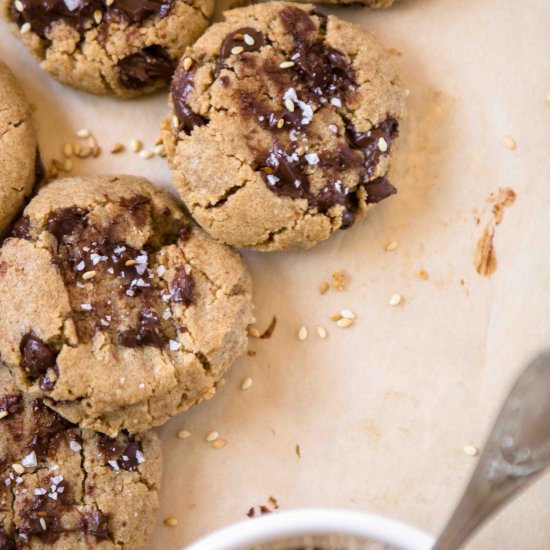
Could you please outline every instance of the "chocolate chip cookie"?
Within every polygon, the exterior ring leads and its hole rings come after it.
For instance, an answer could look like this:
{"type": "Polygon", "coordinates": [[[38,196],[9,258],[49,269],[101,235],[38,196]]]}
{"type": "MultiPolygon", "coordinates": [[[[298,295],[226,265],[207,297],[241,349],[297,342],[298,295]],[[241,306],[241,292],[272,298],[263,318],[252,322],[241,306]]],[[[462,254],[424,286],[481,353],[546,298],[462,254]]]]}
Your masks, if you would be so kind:
{"type": "Polygon", "coordinates": [[[10,224],[23,208],[25,201],[30,195],[36,183],[43,178],[43,169],[38,151],[37,141],[31,117],[31,109],[24,96],[12,72],[4,63],[0,61],[0,126],[0,196],[0,238],[4,235],[10,224]]]}
{"type": "Polygon", "coordinates": [[[4,18],[13,23],[14,31],[39,61],[42,67],[60,82],[94,94],[110,93],[124,97],[133,97],[164,86],[169,82],[176,64],[185,47],[193,43],[206,28],[213,12],[214,0],[51,0],[0,0],[0,10],[4,18]]]}
{"type": "Polygon", "coordinates": [[[403,92],[386,52],[374,36],[356,25],[319,13],[310,5],[270,2],[226,12],[226,21],[213,25],[184,55],[172,82],[171,95],[172,114],[163,124],[163,136],[176,187],[194,218],[215,238],[232,245],[268,251],[293,248],[307,248],[329,237],[335,230],[348,228],[373,205],[395,193],[397,189],[388,181],[387,172],[399,130],[399,121],[403,114],[403,92]]]}
{"type": "Polygon", "coordinates": [[[318,0],[318,3],[322,4],[345,5],[364,5],[370,8],[388,8],[392,6],[395,0],[318,0]]]}
{"type": "Polygon", "coordinates": [[[7,550],[19,548],[29,549],[51,547],[61,550],[86,549],[99,546],[106,549],[146,549],[154,524],[154,517],[158,502],[157,490],[161,479],[162,461],[160,442],[153,432],[132,436],[126,433],[119,434],[115,439],[87,430],[82,430],[47,407],[41,400],[32,398],[17,389],[6,367],[0,366],[0,548],[7,550]]]}
{"type": "Polygon", "coordinates": [[[0,358],[10,369],[19,388],[42,400],[70,421],[114,436],[123,428],[135,433],[160,424],[173,415],[213,395],[217,384],[232,361],[246,349],[246,328],[252,319],[251,280],[238,254],[214,240],[187,220],[172,198],[141,178],[126,176],[105,177],[71,178],[50,183],[31,202],[0,251],[0,358]]]}

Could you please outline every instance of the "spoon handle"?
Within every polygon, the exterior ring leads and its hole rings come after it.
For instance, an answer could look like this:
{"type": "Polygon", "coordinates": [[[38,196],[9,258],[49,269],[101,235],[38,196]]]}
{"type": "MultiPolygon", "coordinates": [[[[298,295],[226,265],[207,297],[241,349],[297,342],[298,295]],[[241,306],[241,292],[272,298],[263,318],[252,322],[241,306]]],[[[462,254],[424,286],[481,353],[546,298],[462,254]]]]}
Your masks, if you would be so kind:
{"type": "Polygon", "coordinates": [[[550,462],[550,349],[536,357],[521,374],[506,400],[491,432],[473,475],[456,509],[431,550],[455,550],[491,515],[546,467],[550,462]]]}

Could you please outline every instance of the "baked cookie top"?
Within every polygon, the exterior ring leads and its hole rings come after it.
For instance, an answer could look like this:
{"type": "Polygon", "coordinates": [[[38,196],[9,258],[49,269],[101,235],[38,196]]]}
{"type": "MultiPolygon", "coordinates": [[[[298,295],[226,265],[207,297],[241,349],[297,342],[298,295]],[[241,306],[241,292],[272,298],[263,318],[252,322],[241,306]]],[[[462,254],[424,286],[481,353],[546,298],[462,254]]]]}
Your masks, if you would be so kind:
{"type": "Polygon", "coordinates": [[[0,10],[4,18],[14,24],[14,31],[40,62],[41,66],[60,82],[94,94],[110,93],[124,97],[133,97],[153,90],[168,84],[183,49],[194,42],[206,28],[214,7],[215,0],[0,0],[0,10]]]}
{"type": "Polygon", "coordinates": [[[0,146],[0,238],[5,233],[10,224],[23,208],[26,199],[31,193],[35,184],[43,178],[43,171],[38,152],[37,141],[33,124],[31,118],[31,109],[23,93],[12,72],[4,63],[0,61],[0,133],[1,137],[0,146]]]}
{"type": "Polygon", "coordinates": [[[132,436],[122,432],[116,439],[78,428],[47,407],[40,401],[18,391],[6,367],[0,366],[0,546],[3,550],[54,547],[60,550],[87,549],[97,546],[103,549],[146,549],[153,529],[155,511],[158,506],[157,492],[161,477],[162,461],[160,442],[153,432],[132,436]]]}
{"type": "Polygon", "coordinates": [[[176,186],[192,215],[214,237],[229,244],[263,250],[310,247],[340,228],[350,227],[369,207],[396,192],[385,176],[403,112],[403,92],[386,52],[375,37],[358,26],[318,12],[310,5],[270,2],[226,12],[226,21],[214,25],[185,53],[173,79],[171,90],[172,115],[163,123],[163,135],[176,186]]]}
{"type": "Polygon", "coordinates": [[[48,185],[33,199],[0,251],[0,358],[11,370],[19,387],[45,402],[70,421],[114,436],[123,428],[135,433],[160,424],[192,404],[213,395],[216,385],[231,362],[246,349],[246,328],[252,318],[251,279],[238,254],[211,239],[185,218],[173,199],[142,178],[125,176],[60,179],[48,185]]]}

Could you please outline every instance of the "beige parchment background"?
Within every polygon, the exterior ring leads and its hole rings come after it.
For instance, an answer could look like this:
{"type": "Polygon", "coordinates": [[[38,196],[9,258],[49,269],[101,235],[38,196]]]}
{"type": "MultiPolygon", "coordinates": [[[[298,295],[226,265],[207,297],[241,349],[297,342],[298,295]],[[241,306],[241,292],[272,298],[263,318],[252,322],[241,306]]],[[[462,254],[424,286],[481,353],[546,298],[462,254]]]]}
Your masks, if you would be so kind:
{"type": "MultiPolygon", "coordinates": [[[[377,32],[386,44],[403,53],[394,58],[410,91],[408,120],[402,127],[401,151],[392,175],[400,193],[376,209],[367,220],[310,251],[269,255],[245,253],[254,277],[258,327],[263,329],[275,313],[280,321],[271,340],[250,342],[257,355],[237,361],[215,399],[172,420],[160,430],[165,447],[165,477],[154,549],[175,550],[213,529],[244,518],[249,507],[266,503],[272,494],[283,509],[314,505],[346,507],[388,515],[435,533],[447,517],[477,459],[463,453],[464,444],[481,445],[498,407],[520,367],[538,350],[550,343],[550,104],[550,5],[547,0],[403,0],[390,11],[376,12],[355,8],[332,10],[345,19],[356,21],[377,32]],[[486,220],[488,194],[506,186],[517,191],[517,203],[507,210],[494,239],[499,267],[491,279],[478,276],[472,264],[476,243],[484,227],[475,223],[476,215],[486,220]],[[345,269],[352,278],[347,291],[319,296],[318,285],[337,269],[345,269]],[[337,329],[327,316],[343,308],[352,308],[359,318],[351,329],[337,329]],[[217,451],[203,440],[208,431],[217,429],[229,444],[217,451]],[[308,340],[300,343],[295,335],[302,324],[311,329],[308,340]],[[391,308],[387,301],[393,293],[403,294],[404,304],[391,308]],[[330,333],[326,340],[318,339],[314,328],[321,323],[330,333]],[[248,375],[255,381],[251,390],[241,391],[239,385],[248,375]],[[504,146],[505,133],[518,142],[514,152],[504,146]],[[162,518],[178,517],[177,528],[164,527],[162,518]],[[183,427],[193,434],[184,442],[174,436],[183,427]],[[383,249],[390,239],[399,242],[393,253],[383,249]],[[419,267],[430,274],[425,282],[416,276],[419,267]],[[294,452],[299,443],[302,459],[294,452]]],[[[18,75],[34,105],[44,159],[59,157],[62,146],[80,127],[90,127],[104,148],[139,137],[151,148],[167,106],[165,93],[130,102],[89,96],[61,86],[41,72],[4,24],[0,28],[0,55],[18,75]]],[[[470,544],[471,549],[550,549],[550,479],[548,475],[503,512],[470,544]]],[[[104,153],[99,159],[75,162],[75,173],[123,172],[144,175],[170,189],[170,175],[162,159],[144,160],[131,153],[115,156],[104,153]]]]}

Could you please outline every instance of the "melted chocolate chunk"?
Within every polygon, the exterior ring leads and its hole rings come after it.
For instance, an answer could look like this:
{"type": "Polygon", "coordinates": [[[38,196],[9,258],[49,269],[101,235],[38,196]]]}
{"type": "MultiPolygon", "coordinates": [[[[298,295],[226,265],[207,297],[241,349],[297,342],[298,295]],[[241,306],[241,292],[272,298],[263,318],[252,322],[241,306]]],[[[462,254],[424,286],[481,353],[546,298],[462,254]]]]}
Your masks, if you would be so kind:
{"type": "Polygon", "coordinates": [[[47,370],[55,365],[56,359],[56,353],[43,341],[31,332],[23,337],[21,342],[20,349],[22,356],[22,367],[33,380],[46,373],[47,370]]]}
{"type": "Polygon", "coordinates": [[[187,101],[188,96],[194,90],[194,85],[193,81],[195,72],[194,66],[187,72],[180,63],[180,65],[173,80],[171,90],[174,106],[175,113],[180,125],[180,131],[184,131],[188,136],[196,126],[204,126],[208,121],[205,117],[193,112],[187,101]]]}
{"type": "MultiPolygon", "coordinates": [[[[316,32],[316,26],[310,15],[310,14],[302,9],[294,6],[287,6],[281,11],[280,16],[285,32],[291,35],[296,42],[304,42],[309,40],[312,33],[316,32]]],[[[318,15],[318,13],[314,11],[311,15],[318,15]]]]}
{"type": "Polygon", "coordinates": [[[133,348],[143,346],[151,346],[161,348],[165,346],[167,342],[166,336],[161,332],[160,325],[160,320],[158,316],[155,312],[144,309],[139,312],[139,327],[128,329],[122,332],[119,336],[119,343],[126,347],[133,348]]]}
{"type": "Polygon", "coordinates": [[[39,388],[43,391],[50,392],[54,389],[59,371],[56,363],[52,369],[55,373],[56,377],[52,379],[47,372],[39,377],[39,388]]]}
{"type": "Polygon", "coordinates": [[[187,273],[183,267],[178,267],[172,284],[172,293],[174,302],[181,303],[186,306],[194,303],[194,288],[195,284],[191,275],[187,273]]]}
{"type": "Polygon", "coordinates": [[[367,196],[366,203],[378,203],[390,196],[397,193],[397,189],[390,183],[386,177],[380,177],[364,184],[364,186],[367,192],[367,196]]]}
{"type": "Polygon", "coordinates": [[[12,230],[10,236],[15,238],[26,239],[29,237],[30,223],[30,219],[27,215],[23,215],[25,216],[20,217],[18,221],[13,225],[12,230]]]}
{"type": "Polygon", "coordinates": [[[149,17],[154,16],[164,17],[169,13],[174,0],[116,0],[108,8],[102,0],[80,0],[72,11],[63,0],[21,0],[23,7],[22,11],[17,10],[14,3],[11,10],[12,19],[20,26],[25,23],[30,23],[32,31],[45,39],[53,24],[58,21],[62,21],[76,29],[81,35],[87,30],[89,22],[93,22],[94,12],[99,11],[103,14],[102,20],[108,22],[112,20],[123,20],[133,24],[139,24],[149,17]]]}
{"type": "Polygon", "coordinates": [[[103,434],[99,438],[99,447],[107,463],[115,461],[121,469],[130,472],[138,471],[139,466],[144,460],[142,446],[140,441],[136,439],[134,435],[123,432],[115,439],[109,437],[103,434]]]}
{"type": "MultiPolygon", "coordinates": [[[[242,47],[243,51],[250,52],[258,51],[267,43],[264,35],[251,27],[243,27],[229,34],[222,43],[219,54],[221,63],[231,55],[231,50],[235,47],[242,47]],[[252,38],[252,42],[250,45],[244,38],[245,34],[252,38]]],[[[221,69],[221,65],[218,66],[217,75],[221,69]]]]}
{"type": "Polygon", "coordinates": [[[95,537],[102,540],[106,540],[111,538],[111,533],[109,527],[109,520],[108,516],[99,510],[94,509],[85,511],[82,517],[81,526],[82,531],[95,537]]]}
{"type": "Polygon", "coordinates": [[[151,85],[160,80],[168,82],[174,72],[175,64],[165,48],[157,45],[153,45],[125,57],[118,62],[119,77],[122,84],[125,88],[132,89],[140,89],[151,85]]]}
{"type": "Polygon", "coordinates": [[[62,438],[67,437],[74,440],[78,440],[78,436],[74,433],[67,433],[67,431],[76,427],[76,426],[45,405],[41,400],[34,400],[32,406],[35,423],[31,439],[28,443],[28,448],[35,451],[38,457],[53,456],[57,450],[60,442],[62,438]]]}
{"type": "MultiPolygon", "coordinates": [[[[8,412],[9,416],[20,412],[23,410],[23,404],[21,395],[4,395],[0,397],[0,412],[8,412]]],[[[0,549],[2,548],[0,544],[0,549]]]]}
{"type": "Polygon", "coordinates": [[[14,538],[6,533],[2,527],[0,527],[0,549],[3,550],[15,550],[17,546],[14,538]]]}
{"type": "Polygon", "coordinates": [[[88,226],[87,217],[87,212],[75,207],[71,208],[65,208],[54,211],[49,217],[47,223],[48,231],[55,236],[59,243],[62,243],[75,234],[81,233],[88,226]]]}

